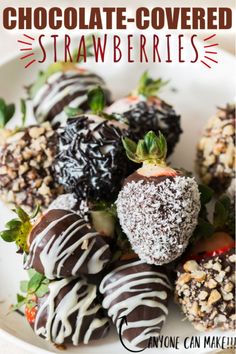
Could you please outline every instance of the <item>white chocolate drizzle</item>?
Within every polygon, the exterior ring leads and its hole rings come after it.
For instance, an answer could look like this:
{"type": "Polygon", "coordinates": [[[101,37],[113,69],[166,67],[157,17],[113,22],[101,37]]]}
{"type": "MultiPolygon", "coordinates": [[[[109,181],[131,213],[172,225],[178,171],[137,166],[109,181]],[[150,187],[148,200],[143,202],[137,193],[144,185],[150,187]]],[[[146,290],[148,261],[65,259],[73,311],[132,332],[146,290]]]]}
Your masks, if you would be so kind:
{"type": "Polygon", "coordinates": [[[44,301],[38,308],[34,325],[34,330],[37,335],[43,337],[47,340],[57,344],[62,344],[67,340],[71,341],[75,346],[82,342],[86,344],[90,341],[94,333],[94,331],[100,329],[101,332],[99,338],[105,335],[108,329],[109,322],[108,318],[98,315],[98,311],[100,311],[102,307],[97,301],[96,285],[88,284],[84,278],[67,278],[58,281],[54,281],[49,284],[49,292],[44,301]],[[58,296],[60,292],[64,287],[68,287],[59,302],[58,296]],[[72,321],[69,317],[75,315],[76,320],[72,321]],[[81,332],[84,332],[83,338],[81,338],[81,332]]]}
{"type": "Polygon", "coordinates": [[[67,97],[76,95],[75,99],[71,99],[67,106],[75,108],[79,107],[87,101],[87,90],[98,85],[104,86],[103,80],[98,76],[87,71],[82,72],[70,70],[65,72],[58,72],[54,74],[49,77],[48,81],[42,86],[36,94],[32,101],[33,106],[36,116],[40,122],[47,120],[47,117],[50,112],[55,107],[61,104],[60,112],[56,114],[52,121],[52,124],[63,123],[68,119],[64,111],[64,106],[63,101],[67,97]]]}
{"type": "Polygon", "coordinates": [[[104,296],[103,307],[108,310],[108,314],[119,330],[120,322],[118,319],[124,316],[128,318],[131,313],[137,312],[137,321],[128,321],[128,325],[127,329],[126,326],[122,328],[122,334],[126,331],[136,328],[142,328],[141,333],[130,341],[132,345],[137,346],[144,341],[148,340],[151,332],[153,336],[159,335],[162,326],[168,313],[167,303],[169,290],[170,292],[171,286],[168,277],[157,268],[157,270],[152,266],[150,266],[139,260],[119,267],[109,273],[103,280],[100,285],[100,291],[104,296]],[[159,315],[149,319],[142,319],[142,309],[140,313],[138,308],[142,307],[143,310],[152,308],[154,313],[156,312],[159,315]]]}
{"type": "Polygon", "coordinates": [[[109,246],[104,242],[97,250],[96,243],[96,238],[101,236],[91,228],[91,232],[89,232],[87,223],[82,219],[77,216],[76,222],[74,216],[77,215],[73,212],[65,211],[66,214],[53,220],[35,237],[30,246],[29,253],[25,263],[25,269],[34,268],[37,262],[36,257],[39,257],[44,270],[44,275],[49,279],[61,278],[61,272],[65,264],[69,257],[75,254],[79,255],[71,270],[71,276],[75,276],[80,273],[80,269],[87,261],[87,274],[95,274],[101,271],[108,261],[107,257],[102,257],[109,248],[109,246]],[[57,224],[73,216],[70,226],[56,233],[48,240],[48,233],[57,227],[57,224]],[[70,240],[73,240],[78,233],[78,238],[70,246],[70,240]],[[41,250],[42,245],[44,245],[43,249],[41,250]]]}

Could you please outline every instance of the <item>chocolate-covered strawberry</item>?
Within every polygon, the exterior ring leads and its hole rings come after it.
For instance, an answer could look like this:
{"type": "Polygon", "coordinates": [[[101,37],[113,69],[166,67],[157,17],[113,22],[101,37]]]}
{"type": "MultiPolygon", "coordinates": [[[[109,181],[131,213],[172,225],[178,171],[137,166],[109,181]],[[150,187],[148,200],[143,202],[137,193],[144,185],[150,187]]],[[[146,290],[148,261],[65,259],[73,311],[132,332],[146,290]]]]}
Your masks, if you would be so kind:
{"type": "MultiPolygon", "coordinates": [[[[177,268],[177,277],[175,291],[175,297],[185,315],[192,323],[197,330],[206,331],[216,328],[220,328],[225,330],[234,329],[236,325],[235,300],[235,275],[234,273],[236,260],[234,234],[235,230],[234,223],[234,208],[231,203],[229,198],[225,195],[219,198],[216,202],[212,221],[210,221],[208,215],[204,218],[203,208],[201,211],[198,225],[194,233],[194,237],[181,265],[177,268]]],[[[209,195],[204,194],[204,189],[201,188],[201,198],[208,202],[210,201],[209,195]]]]}
{"type": "Polygon", "coordinates": [[[126,179],[116,202],[118,215],[122,229],[127,236],[135,253],[137,253],[140,259],[150,264],[160,265],[171,262],[182,254],[188,244],[191,235],[197,223],[197,219],[200,208],[200,197],[197,184],[194,178],[187,177],[166,165],[165,161],[167,150],[166,140],[160,132],[158,138],[154,132],[149,132],[137,144],[127,138],[123,139],[124,146],[128,156],[132,161],[140,163],[144,165],[126,179]]]}
{"type": "Polygon", "coordinates": [[[85,111],[89,109],[87,98],[87,91],[99,85],[104,87],[108,103],[110,99],[110,92],[105,88],[105,84],[102,78],[96,74],[85,69],[74,63],[57,62],[49,66],[44,72],[40,72],[37,79],[34,84],[29,87],[28,91],[32,104],[36,119],[41,123],[48,120],[53,126],[57,126],[66,122],[69,114],[79,109],[85,111]]]}
{"type": "Polygon", "coordinates": [[[44,275],[49,279],[63,278],[71,276],[77,276],[83,274],[95,274],[100,272],[107,264],[110,260],[111,256],[109,246],[101,235],[78,215],[73,211],[58,209],[51,210],[45,213],[34,225],[27,214],[21,209],[17,209],[19,218],[12,220],[6,225],[7,229],[1,232],[0,236],[5,240],[10,242],[15,241],[22,251],[26,252],[24,264],[24,269],[29,269],[33,268],[40,273],[44,275]]]}
{"type": "Polygon", "coordinates": [[[25,262],[25,269],[33,268],[50,279],[61,278],[83,274],[95,274],[100,272],[110,260],[111,256],[108,244],[104,240],[92,227],[75,213],[71,211],[57,209],[48,211],[39,221],[33,228],[28,236],[29,252],[25,262]]]}
{"type": "Polygon", "coordinates": [[[53,164],[57,150],[57,135],[48,122],[43,124],[31,126],[15,130],[8,131],[8,135],[5,138],[3,144],[0,144],[0,197],[4,202],[16,205],[20,205],[32,210],[34,205],[38,204],[44,208],[48,206],[57,195],[61,193],[62,189],[56,182],[54,178],[54,169],[53,164]]]}
{"type": "Polygon", "coordinates": [[[197,148],[197,155],[196,168],[203,183],[208,185],[217,192],[221,193],[226,191],[229,186],[233,193],[235,190],[235,153],[236,149],[235,144],[235,104],[227,104],[225,107],[219,108],[217,113],[209,120],[199,141],[197,148]]]}
{"type": "Polygon", "coordinates": [[[136,259],[132,259],[128,261],[122,261],[120,265],[116,267],[105,276],[100,285],[100,291],[103,295],[104,299],[102,304],[104,308],[108,310],[108,315],[116,326],[119,332],[121,318],[125,316],[127,320],[127,325],[124,324],[121,335],[133,346],[146,348],[150,337],[154,336],[158,337],[165,320],[168,313],[168,303],[171,287],[166,271],[161,267],[146,264],[145,262],[136,259]]]}
{"type": "Polygon", "coordinates": [[[93,340],[101,339],[108,333],[109,327],[109,320],[105,315],[101,305],[97,296],[97,289],[95,285],[90,284],[83,278],[68,278],[50,282],[38,273],[34,273],[29,282],[23,282],[23,286],[27,293],[25,297],[17,295],[19,302],[15,308],[25,305],[25,314],[26,318],[36,334],[46,340],[58,345],[65,344],[72,344],[76,346],[82,343],[86,344],[93,340]]]}
{"type": "Polygon", "coordinates": [[[235,297],[235,277],[234,272],[235,268],[236,256],[234,248],[236,242],[226,233],[214,233],[208,240],[201,239],[195,246],[195,253],[191,253],[188,260],[178,269],[175,291],[175,297],[185,315],[197,330],[204,331],[210,330],[216,328],[227,330],[236,328],[235,297]]]}
{"type": "Polygon", "coordinates": [[[166,138],[168,149],[168,156],[172,154],[182,132],[180,124],[180,115],[176,114],[176,113],[172,106],[163,101],[160,97],[157,96],[157,93],[166,82],[164,82],[160,79],[154,80],[148,76],[148,72],[144,72],[141,78],[137,89],[133,91],[130,95],[115,102],[105,110],[110,114],[116,113],[121,114],[128,120],[131,132],[136,140],[141,139],[148,131],[152,130],[155,132],[161,131],[166,138]]]}
{"type": "Polygon", "coordinates": [[[65,127],[61,128],[59,135],[59,152],[55,166],[59,183],[63,185],[66,191],[75,193],[79,199],[100,199],[111,200],[116,198],[121,186],[122,181],[127,174],[127,168],[128,162],[122,144],[121,138],[127,135],[127,125],[102,112],[105,102],[104,94],[100,87],[89,92],[89,104],[94,113],[82,115],[69,119],[65,127]]]}

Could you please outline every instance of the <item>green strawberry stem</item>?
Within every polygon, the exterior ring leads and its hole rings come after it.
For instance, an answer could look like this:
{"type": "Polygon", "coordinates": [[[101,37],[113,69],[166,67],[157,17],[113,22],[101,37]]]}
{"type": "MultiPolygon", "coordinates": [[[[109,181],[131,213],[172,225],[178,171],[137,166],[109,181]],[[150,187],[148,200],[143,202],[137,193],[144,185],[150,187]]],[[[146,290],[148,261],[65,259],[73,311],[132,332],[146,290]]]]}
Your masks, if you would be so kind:
{"type": "Polygon", "coordinates": [[[149,131],[149,132],[145,134],[144,138],[140,140],[136,143],[130,139],[126,137],[122,139],[123,145],[126,151],[127,157],[132,161],[138,163],[148,164],[155,165],[163,167],[166,167],[166,161],[165,163],[167,152],[167,145],[166,140],[160,131],[158,137],[153,131],[149,131]]]}
{"type": "Polygon", "coordinates": [[[104,92],[100,86],[97,87],[92,89],[88,91],[88,104],[90,108],[93,113],[99,115],[102,113],[105,106],[106,101],[104,92]]]}
{"type": "Polygon", "coordinates": [[[6,223],[5,228],[6,226],[6,229],[0,232],[0,236],[4,241],[9,242],[15,242],[15,243],[22,251],[27,253],[28,251],[28,247],[27,240],[30,232],[33,226],[31,220],[35,218],[39,212],[40,209],[38,205],[32,215],[28,215],[21,207],[17,207],[16,209],[12,210],[17,214],[18,218],[13,219],[6,223]]]}
{"type": "Polygon", "coordinates": [[[107,114],[107,113],[103,111],[106,104],[106,97],[103,89],[99,86],[96,87],[88,91],[87,95],[88,97],[88,104],[92,112],[93,113],[107,120],[115,120],[126,124],[128,123],[125,117],[119,114],[107,114]]]}
{"type": "Polygon", "coordinates": [[[49,291],[49,280],[41,274],[32,269],[31,268],[28,272],[29,276],[29,280],[25,280],[20,282],[20,291],[25,295],[17,294],[17,303],[11,307],[11,310],[15,311],[20,309],[25,305],[29,308],[34,308],[32,307],[36,306],[36,302],[37,298],[40,298],[46,295],[49,291]]]}
{"type": "Polygon", "coordinates": [[[160,78],[159,78],[155,80],[153,79],[149,76],[147,71],[145,71],[141,77],[139,81],[139,83],[137,89],[133,91],[132,95],[141,95],[146,97],[147,98],[152,96],[156,96],[156,95],[161,89],[163,87],[168,84],[169,81],[164,81],[160,78]]]}
{"type": "Polygon", "coordinates": [[[12,104],[7,104],[3,98],[0,98],[0,129],[3,129],[8,122],[10,121],[13,116],[15,112],[15,105],[11,103],[12,104]]]}

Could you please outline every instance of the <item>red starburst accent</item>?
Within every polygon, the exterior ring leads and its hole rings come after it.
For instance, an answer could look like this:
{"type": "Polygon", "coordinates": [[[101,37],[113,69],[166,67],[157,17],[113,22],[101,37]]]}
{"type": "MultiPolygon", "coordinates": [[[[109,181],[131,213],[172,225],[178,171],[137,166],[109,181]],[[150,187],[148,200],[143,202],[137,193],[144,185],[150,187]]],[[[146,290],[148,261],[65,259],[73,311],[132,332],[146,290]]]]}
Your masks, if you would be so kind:
{"type": "Polygon", "coordinates": [[[23,34],[23,37],[25,38],[18,39],[17,42],[24,45],[24,46],[18,49],[21,51],[30,51],[30,53],[26,55],[21,56],[20,59],[20,60],[24,60],[29,58],[30,60],[25,64],[25,68],[27,68],[31,66],[31,65],[37,61],[35,60],[37,59],[33,58],[35,54],[33,51],[32,44],[33,46],[33,41],[35,41],[35,38],[30,36],[26,34],[23,34]]]}
{"type": "MultiPolygon", "coordinates": [[[[207,48],[216,47],[218,46],[218,43],[213,43],[211,44],[207,44],[203,46],[204,50],[204,60],[200,60],[201,63],[206,67],[211,69],[211,62],[218,63],[218,61],[209,56],[209,54],[212,55],[212,54],[214,55],[218,54],[217,51],[212,51],[207,49],[207,48]]],[[[217,35],[215,34],[213,34],[203,39],[204,42],[206,42],[212,39],[217,35]]],[[[217,48],[214,49],[217,50],[217,48]]]]}

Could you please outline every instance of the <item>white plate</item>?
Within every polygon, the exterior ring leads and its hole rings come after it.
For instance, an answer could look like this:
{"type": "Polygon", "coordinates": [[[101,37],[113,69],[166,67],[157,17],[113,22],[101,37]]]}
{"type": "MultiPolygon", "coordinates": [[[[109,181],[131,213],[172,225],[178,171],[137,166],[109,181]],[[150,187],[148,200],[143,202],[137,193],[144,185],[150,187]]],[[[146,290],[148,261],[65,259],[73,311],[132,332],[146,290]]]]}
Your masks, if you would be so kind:
{"type": "MultiPolygon", "coordinates": [[[[107,63],[101,64],[88,63],[85,65],[103,76],[114,94],[115,98],[126,94],[135,86],[140,75],[145,69],[149,69],[152,76],[161,76],[165,79],[171,79],[169,86],[163,90],[161,96],[168,102],[172,103],[177,111],[182,114],[182,125],[184,132],[172,158],[173,165],[179,167],[181,166],[189,170],[193,170],[195,154],[195,146],[201,131],[208,117],[214,114],[216,107],[234,100],[234,76],[235,58],[224,52],[218,52],[219,64],[210,69],[205,68],[202,64],[129,64],[121,63],[112,65],[107,63]],[[170,89],[175,87],[177,93],[170,89]]],[[[16,255],[14,245],[7,244],[0,240],[0,335],[19,345],[33,353],[41,353],[58,352],[54,346],[35,336],[25,319],[16,313],[7,314],[9,305],[15,302],[15,295],[18,290],[19,281],[27,278],[22,268],[22,259],[20,255],[16,255]]],[[[4,97],[9,102],[14,102],[24,95],[23,87],[33,81],[38,70],[42,69],[42,65],[35,65],[26,71],[18,58],[13,58],[0,67],[0,97],[4,97]]],[[[168,318],[162,332],[162,336],[180,336],[180,347],[178,351],[168,348],[148,350],[149,354],[162,353],[168,354],[188,352],[182,347],[184,338],[193,336],[224,335],[233,336],[230,332],[224,333],[217,331],[206,333],[196,332],[188,321],[183,321],[183,316],[176,305],[171,304],[168,318]]],[[[95,354],[100,353],[122,354],[127,352],[121,345],[115,332],[113,331],[107,338],[79,348],[69,348],[67,353],[95,354]]],[[[0,229],[2,229],[5,223],[11,216],[11,212],[4,205],[0,203],[0,229]]],[[[201,349],[196,348],[188,349],[189,353],[204,353],[212,350],[201,347],[201,349]]],[[[14,120],[19,122],[19,113],[14,120]]]]}

